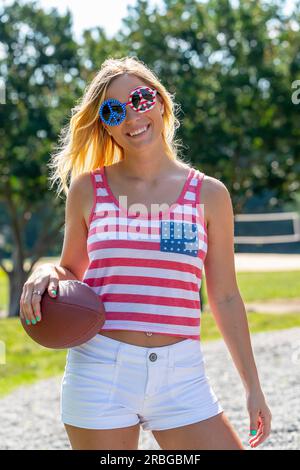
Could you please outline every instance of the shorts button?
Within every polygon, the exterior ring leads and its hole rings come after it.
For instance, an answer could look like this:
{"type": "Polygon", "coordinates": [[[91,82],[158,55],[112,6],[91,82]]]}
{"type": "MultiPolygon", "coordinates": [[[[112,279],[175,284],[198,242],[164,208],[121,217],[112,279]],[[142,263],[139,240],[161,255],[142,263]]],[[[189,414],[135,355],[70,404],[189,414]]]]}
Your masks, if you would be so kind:
{"type": "Polygon", "coordinates": [[[151,353],[149,357],[149,358],[152,362],[156,361],[157,357],[157,354],[155,353],[151,353]]]}

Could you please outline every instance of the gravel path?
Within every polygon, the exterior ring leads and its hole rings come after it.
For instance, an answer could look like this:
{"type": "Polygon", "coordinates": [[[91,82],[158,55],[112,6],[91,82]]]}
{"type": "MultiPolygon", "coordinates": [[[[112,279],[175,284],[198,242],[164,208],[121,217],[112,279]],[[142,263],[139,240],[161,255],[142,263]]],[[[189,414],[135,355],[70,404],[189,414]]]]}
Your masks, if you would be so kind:
{"type": "MultiPolygon", "coordinates": [[[[244,389],[229,352],[223,339],[208,343],[202,343],[208,377],[229,419],[238,433],[246,449],[251,450],[287,449],[300,449],[300,328],[294,328],[278,331],[252,334],[251,339],[262,388],[273,416],[271,433],[268,439],[259,446],[253,449],[248,444],[248,438],[249,418],[247,410],[244,389]]],[[[22,386],[6,397],[0,400],[0,450],[25,449],[41,449],[46,450],[63,449],[72,450],[59,413],[60,389],[62,375],[50,379],[41,381],[29,386],[22,386]]],[[[145,432],[141,429],[139,444],[139,449],[160,449],[151,432],[145,432]]]]}

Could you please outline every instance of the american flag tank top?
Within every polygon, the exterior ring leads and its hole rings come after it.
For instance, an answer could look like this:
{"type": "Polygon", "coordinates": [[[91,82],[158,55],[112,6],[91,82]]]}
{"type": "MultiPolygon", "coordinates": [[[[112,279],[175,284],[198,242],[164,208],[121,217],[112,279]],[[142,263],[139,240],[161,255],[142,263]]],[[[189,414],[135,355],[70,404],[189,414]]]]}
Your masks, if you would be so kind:
{"type": "Polygon", "coordinates": [[[204,206],[200,200],[201,188],[204,174],[191,166],[179,198],[172,205],[158,212],[158,206],[154,204],[152,215],[144,206],[144,211],[132,210],[132,205],[129,211],[116,199],[108,183],[104,166],[90,172],[94,190],[94,203],[89,218],[89,227],[87,241],[89,264],[81,281],[89,285],[102,300],[105,310],[105,321],[101,330],[128,330],[162,334],[200,340],[200,332],[201,310],[200,293],[203,265],[207,250],[207,233],[204,217],[204,206]]]}

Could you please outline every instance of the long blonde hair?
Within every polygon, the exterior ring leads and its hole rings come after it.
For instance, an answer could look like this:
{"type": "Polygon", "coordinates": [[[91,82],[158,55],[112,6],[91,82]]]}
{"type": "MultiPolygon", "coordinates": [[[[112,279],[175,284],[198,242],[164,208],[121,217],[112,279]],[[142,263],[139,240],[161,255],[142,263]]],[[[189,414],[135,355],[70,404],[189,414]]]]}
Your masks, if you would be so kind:
{"type": "Polygon", "coordinates": [[[164,124],[162,136],[166,154],[173,160],[184,161],[179,155],[178,149],[182,145],[180,141],[174,139],[176,129],[181,125],[176,115],[179,105],[174,102],[173,95],[169,93],[154,73],[140,60],[135,56],[131,57],[127,56],[122,58],[108,58],[102,64],[100,69],[85,91],[78,103],[71,111],[72,116],[69,123],[62,129],[59,138],[60,143],[47,164],[53,171],[49,178],[52,186],[58,182],[57,197],[63,191],[68,195],[68,180],[70,176],[70,184],[76,176],[103,166],[110,165],[124,159],[124,151],[108,133],[99,119],[99,108],[105,97],[106,91],[113,79],[125,73],[133,74],[143,80],[147,85],[156,89],[163,100],[164,106],[163,120],[164,124]]]}

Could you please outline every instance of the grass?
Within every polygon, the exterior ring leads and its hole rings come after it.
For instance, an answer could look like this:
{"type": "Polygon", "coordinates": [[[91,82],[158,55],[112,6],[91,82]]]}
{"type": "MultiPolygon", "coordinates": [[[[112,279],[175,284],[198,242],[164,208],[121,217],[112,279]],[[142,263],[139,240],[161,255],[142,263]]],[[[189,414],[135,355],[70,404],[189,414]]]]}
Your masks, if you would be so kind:
{"type": "MultiPolygon", "coordinates": [[[[259,332],[279,330],[297,327],[300,327],[300,312],[289,314],[291,313],[284,313],[281,315],[275,314],[253,313],[252,312],[247,314],[248,323],[250,332],[252,334],[259,332]]],[[[219,339],[223,336],[219,331],[212,313],[204,313],[201,318],[201,341],[209,341],[219,339]]]]}
{"type": "MultiPolygon", "coordinates": [[[[283,271],[279,272],[237,272],[236,275],[238,286],[244,303],[270,301],[277,299],[291,299],[300,298],[300,271],[283,271]]],[[[202,292],[204,303],[207,304],[207,294],[205,276],[203,276],[203,288],[202,292]]]]}
{"type": "Polygon", "coordinates": [[[34,382],[37,380],[57,375],[63,372],[67,350],[53,350],[39,345],[32,340],[27,334],[23,328],[18,318],[0,319],[0,341],[5,347],[5,354],[4,359],[0,357],[0,397],[4,396],[20,385],[26,385],[34,382]]]}
{"type": "MultiPolygon", "coordinates": [[[[40,346],[36,343],[27,335],[18,318],[11,318],[7,319],[0,319],[0,347],[2,343],[5,347],[6,357],[1,358],[0,352],[0,398],[11,392],[19,386],[23,385],[27,386],[38,380],[47,378],[63,374],[65,365],[67,350],[54,350],[40,346]]],[[[300,313],[277,315],[258,313],[249,313],[247,317],[250,331],[251,334],[261,331],[269,331],[290,328],[300,326],[300,313]]],[[[215,340],[222,337],[216,325],[213,315],[209,313],[204,313],[201,319],[201,341],[208,341],[215,340]]]]}
{"type": "Polygon", "coordinates": [[[280,272],[259,272],[255,273],[251,272],[238,272],[237,277],[238,285],[244,302],[270,301],[274,299],[292,299],[300,297],[300,271],[284,271],[280,272]]]}

